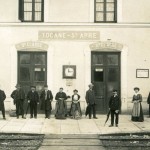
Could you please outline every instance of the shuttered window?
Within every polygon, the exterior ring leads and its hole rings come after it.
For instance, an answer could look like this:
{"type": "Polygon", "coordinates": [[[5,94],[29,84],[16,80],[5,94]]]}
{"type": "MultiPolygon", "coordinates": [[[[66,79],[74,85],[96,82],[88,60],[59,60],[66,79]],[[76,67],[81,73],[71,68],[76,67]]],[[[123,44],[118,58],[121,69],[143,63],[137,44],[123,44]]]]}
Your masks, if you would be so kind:
{"type": "Polygon", "coordinates": [[[111,23],[117,22],[117,0],[95,0],[95,22],[109,23],[113,22],[111,23]]]}
{"type": "Polygon", "coordinates": [[[43,22],[44,20],[44,0],[19,0],[19,19],[23,22],[43,22]]]}

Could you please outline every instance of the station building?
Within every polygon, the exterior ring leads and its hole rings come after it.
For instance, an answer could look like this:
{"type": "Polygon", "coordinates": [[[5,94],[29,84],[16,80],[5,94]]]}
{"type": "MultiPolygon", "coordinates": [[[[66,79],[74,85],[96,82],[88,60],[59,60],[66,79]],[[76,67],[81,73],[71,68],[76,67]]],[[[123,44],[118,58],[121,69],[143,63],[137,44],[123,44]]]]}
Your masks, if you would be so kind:
{"type": "MultiPolygon", "coordinates": [[[[78,90],[81,97],[81,107],[84,112],[86,107],[85,94],[89,84],[93,83],[97,101],[97,110],[100,114],[108,112],[108,101],[113,89],[117,89],[121,99],[121,112],[129,114],[132,108],[133,87],[138,86],[143,97],[142,106],[146,115],[148,112],[148,106],[146,102],[148,94],[150,90],[150,80],[149,76],[150,62],[150,0],[62,0],[10,0],[4,1],[1,0],[0,11],[0,69],[0,83],[7,96],[5,103],[6,110],[14,109],[13,101],[10,96],[11,92],[14,90],[17,83],[21,84],[26,93],[30,90],[30,85],[35,85],[39,93],[46,83],[54,96],[62,86],[67,95],[72,96],[74,88],[78,90]]],[[[55,98],[53,101],[53,110],[55,105],[55,98]]],[[[68,106],[71,99],[68,99],[68,106]]]]}

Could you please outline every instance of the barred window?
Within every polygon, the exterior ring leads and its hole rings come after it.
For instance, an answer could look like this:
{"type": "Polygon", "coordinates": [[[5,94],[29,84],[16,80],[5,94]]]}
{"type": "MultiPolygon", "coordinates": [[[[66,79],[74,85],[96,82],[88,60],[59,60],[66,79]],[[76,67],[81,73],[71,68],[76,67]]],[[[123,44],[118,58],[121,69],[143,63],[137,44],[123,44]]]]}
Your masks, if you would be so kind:
{"type": "Polygon", "coordinates": [[[19,0],[19,19],[23,22],[43,22],[44,20],[44,0],[19,0]]]}
{"type": "Polygon", "coordinates": [[[106,23],[108,22],[109,23],[117,22],[117,0],[95,0],[95,22],[99,22],[106,23]]]}

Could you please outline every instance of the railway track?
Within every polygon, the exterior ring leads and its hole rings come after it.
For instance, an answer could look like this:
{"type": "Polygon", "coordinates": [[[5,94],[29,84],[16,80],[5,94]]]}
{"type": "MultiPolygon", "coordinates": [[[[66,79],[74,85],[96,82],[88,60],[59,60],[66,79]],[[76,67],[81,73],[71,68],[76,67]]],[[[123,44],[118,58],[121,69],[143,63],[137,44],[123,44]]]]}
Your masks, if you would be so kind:
{"type": "Polygon", "coordinates": [[[150,134],[148,133],[135,133],[133,134],[114,134],[104,135],[100,135],[99,138],[101,140],[102,144],[106,150],[150,150],[150,134]]]}
{"type": "Polygon", "coordinates": [[[1,132],[0,137],[0,150],[37,150],[41,145],[43,141],[44,135],[27,134],[2,134],[1,132]]]}
{"type": "Polygon", "coordinates": [[[9,134],[1,133],[0,136],[0,150],[92,150],[90,149],[97,150],[149,150],[150,148],[150,134],[146,133],[141,134],[134,133],[136,134],[109,134],[105,135],[87,134],[63,134],[65,135],[59,134],[51,134],[47,135],[33,134],[9,134]]]}

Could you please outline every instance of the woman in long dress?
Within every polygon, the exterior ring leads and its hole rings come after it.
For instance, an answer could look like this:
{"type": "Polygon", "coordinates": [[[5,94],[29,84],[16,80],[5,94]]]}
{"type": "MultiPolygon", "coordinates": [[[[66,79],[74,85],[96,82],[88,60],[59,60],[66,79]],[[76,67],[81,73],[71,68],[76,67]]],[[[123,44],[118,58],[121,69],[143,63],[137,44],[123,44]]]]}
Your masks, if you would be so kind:
{"type": "Polygon", "coordinates": [[[78,90],[75,89],[73,92],[75,93],[72,95],[72,101],[70,113],[73,118],[76,119],[80,119],[82,115],[80,104],[80,100],[79,102],[80,98],[80,95],[78,94],[78,90]]]}
{"type": "Polygon", "coordinates": [[[141,90],[137,87],[134,88],[135,94],[134,93],[132,101],[133,103],[132,116],[131,120],[134,121],[139,122],[143,122],[144,120],[143,112],[141,103],[142,101],[142,96],[143,95],[139,94],[139,90],[141,90]]]}
{"type": "Polygon", "coordinates": [[[66,119],[67,113],[67,107],[66,102],[67,98],[66,93],[63,92],[63,88],[60,88],[58,93],[57,93],[55,98],[56,100],[55,114],[55,118],[58,119],[66,119]]]}

